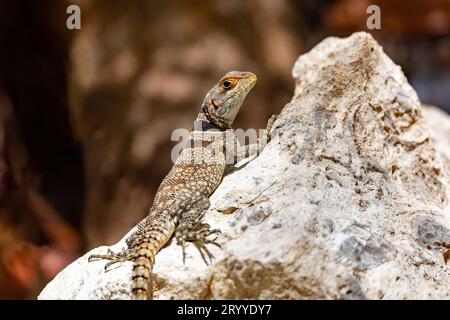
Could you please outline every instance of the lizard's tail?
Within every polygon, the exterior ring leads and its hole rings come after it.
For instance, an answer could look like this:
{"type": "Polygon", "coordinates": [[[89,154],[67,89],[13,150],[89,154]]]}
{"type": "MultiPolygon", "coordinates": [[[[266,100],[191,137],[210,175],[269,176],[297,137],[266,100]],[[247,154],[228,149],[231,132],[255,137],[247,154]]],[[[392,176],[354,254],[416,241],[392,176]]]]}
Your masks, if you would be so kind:
{"type": "Polygon", "coordinates": [[[132,276],[132,289],[133,299],[142,300],[152,299],[153,292],[151,275],[157,252],[164,246],[171,237],[175,229],[175,224],[169,226],[149,229],[143,236],[140,244],[136,248],[136,258],[134,262],[132,276]]]}

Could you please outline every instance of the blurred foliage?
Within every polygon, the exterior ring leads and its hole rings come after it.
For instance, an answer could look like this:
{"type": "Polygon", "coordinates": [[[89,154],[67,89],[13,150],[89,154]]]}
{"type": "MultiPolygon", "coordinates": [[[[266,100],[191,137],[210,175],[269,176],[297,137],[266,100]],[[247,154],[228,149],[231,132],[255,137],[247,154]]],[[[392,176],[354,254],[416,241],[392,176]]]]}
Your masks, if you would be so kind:
{"type": "Polygon", "coordinates": [[[0,2],[0,176],[0,298],[33,298],[54,275],[87,249],[102,244],[110,244],[118,240],[140,219],[146,215],[157,187],[172,165],[170,158],[171,148],[177,143],[170,141],[171,132],[177,128],[190,129],[205,93],[227,70],[248,70],[258,74],[258,84],[246,100],[237,119],[236,128],[262,128],[271,114],[279,112],[292,95],[293,87],[290,70],[298,55],[307,51],[328,35],[346,36],[355,31],[366,30],[367,5],[380,5],[382,29],[371,32],[397,64],[401,65],[422,100],[450,110],[450,71],[450,1],[329,0],[325,1],[264,0],[158,1],[138,0],[118,1],[85,0],[71,1],[45,0],[35,2],[19,1],[0,2]],[[81,8],[82,29],[71,31],[65,27],[66,6],[77,3],[81,8]]]}

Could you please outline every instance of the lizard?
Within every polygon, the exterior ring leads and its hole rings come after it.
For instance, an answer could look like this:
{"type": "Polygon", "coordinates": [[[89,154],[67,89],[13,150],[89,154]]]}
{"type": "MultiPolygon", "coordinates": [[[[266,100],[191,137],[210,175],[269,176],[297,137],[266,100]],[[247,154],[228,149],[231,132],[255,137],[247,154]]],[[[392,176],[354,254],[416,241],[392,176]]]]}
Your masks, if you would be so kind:
{"type": "Polygon", "coordinates": [[[163,180],[158,189],[148,216],[139,222],[135,231],[126,240],[127,247],[120,252],[116,253],[109,249],[106,254],[94,254],[89,257],[89,261],[101,259],[111,260],[105,265],[105,271],[111,265],[117,262],[132,260],[133,264],[131,293],[133,298],[141,300],[152,299],[153,292],[151,275],[156,255],[173,237],[183,250],[183,263],[185,259],[185,243],[191,242],[196,246],[206,264],[212,261],[213,256],[205,245],[211,244],[221,248],[217,241],[217,236],[212,240],[210,236],[221,232],[216,229],[212,229],[208,224],[203,222],[203,218],[210,205],[209,197],[221,182],[227,164],[234,164],[240,159],[259,154],[262,147],[270,140],[270,131],[276,116],[272,116],[267,123],[264,140],[241,146],[237,138],[231,130],[233,122],[245,98],[257,81],[256,75],[250,72],[230,71],[223,76],[218,83],[214,85],[204,98],[202,105],[186,144],[168,174],[163,180]]]}

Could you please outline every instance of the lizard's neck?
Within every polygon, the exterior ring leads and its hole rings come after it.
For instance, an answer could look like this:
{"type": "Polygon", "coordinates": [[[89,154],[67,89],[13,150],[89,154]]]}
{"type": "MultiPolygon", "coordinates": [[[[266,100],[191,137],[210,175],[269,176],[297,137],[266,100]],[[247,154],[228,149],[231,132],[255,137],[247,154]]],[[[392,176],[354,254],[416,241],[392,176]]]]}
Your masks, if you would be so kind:
{"type": "Polygon", "coordinates": [[[193,130],[196,131],[225,131],[225,128],[222,128],[218,126],[210,121],[205,113],[201,112],[198,115],[196,121],[195,119],[193,130]]]}

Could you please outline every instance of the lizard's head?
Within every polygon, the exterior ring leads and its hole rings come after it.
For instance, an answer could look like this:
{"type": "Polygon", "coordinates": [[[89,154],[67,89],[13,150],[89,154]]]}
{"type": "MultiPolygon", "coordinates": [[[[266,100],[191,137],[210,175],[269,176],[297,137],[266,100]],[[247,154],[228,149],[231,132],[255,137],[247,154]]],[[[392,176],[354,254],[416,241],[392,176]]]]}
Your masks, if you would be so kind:
{"type": "Polygon", "coordinates": [[[257,80],[256,75],[250,72],[230,71],[210,90],[206,96],[202,105],[202,109],[209,121],[221,128],[224,129],[230,128],[236,116],[245,97],[255,84],[257,80]]]}

